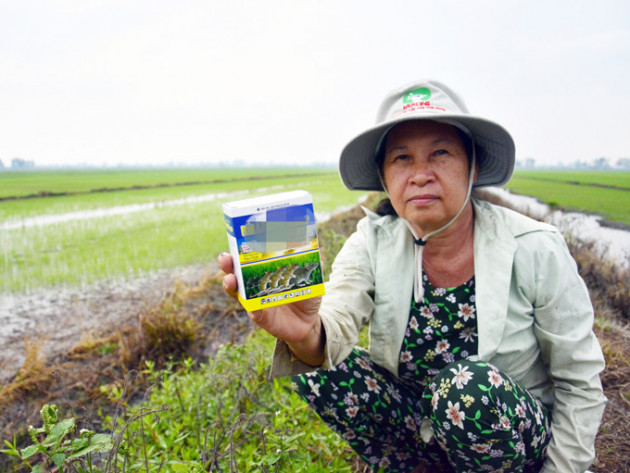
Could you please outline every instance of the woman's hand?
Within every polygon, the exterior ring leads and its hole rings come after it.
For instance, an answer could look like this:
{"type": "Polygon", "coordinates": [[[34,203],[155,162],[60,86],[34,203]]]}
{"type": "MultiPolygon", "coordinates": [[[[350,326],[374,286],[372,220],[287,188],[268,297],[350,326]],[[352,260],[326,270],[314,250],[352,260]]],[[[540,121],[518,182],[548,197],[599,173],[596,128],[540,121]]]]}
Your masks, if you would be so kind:
{"type": "MultiPolygon", "coordinates": [[[[324,359],[324,333],[319,313],[321,297],[312,298],[248,313],[250,319],[273,336],[287,343],[295,356],[303,362],[313,366],[320,366],[324,359]]],[[[226,274],[223,280],[223,287],[227,294],[236,298],[238,291],[238,283],[235,275],[232,256],[227,253],[221,253],[218,259],[220,267],[226,274]]]]}

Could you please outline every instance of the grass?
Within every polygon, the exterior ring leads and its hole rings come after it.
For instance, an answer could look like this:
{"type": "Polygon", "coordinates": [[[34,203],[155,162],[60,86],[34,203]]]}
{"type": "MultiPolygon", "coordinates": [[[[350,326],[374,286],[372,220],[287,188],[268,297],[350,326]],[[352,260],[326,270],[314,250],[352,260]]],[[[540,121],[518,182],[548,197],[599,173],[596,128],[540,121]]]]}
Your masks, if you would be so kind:
{"type": "MultiPolygon", "coordinates": [[[[145,418],[143,435],[136,436],[129,444],[129,450],[137,455],[129,460],[134,463],[142,463],[143,445],[148,445],[149,471],[156,471],[159,464],[176,461],[202,467],[202,471],[266,471],[301,471],[305,472],[338,471],[350,472],[352,454],[343,442],[331,436],[331,432],[296,395],[292,394],[293,388],[289,379],[269,381],[267,377],[267,357],[273,345],[273,340],[261,331],[252,333],[247,345],[230,345],[225,347],[208,363],[195,370],[183,369],[176,373],[149,373],[158,383],[147,402],[147,407],[168,406],[168,411],[161,413],[159,421],[145,418]]],[[[117,427],[122,428],[123,418],[117,427]]]]}
{"type": "MultiPolygon", "coordinates": [[[[82,444],[72,448],[84,435],[77,432],[78,428],[65,430],[74,440],[56,444],[49,440],[57,424],[76,425],[73,417],[55,422],[35,431],[41,438],[33,441],[39,448],[33,452],[32,447],[20,448],[15,441],[7,443],[6,454],[24,458],[29,451],[31,464],[24,464],[24,470],[44,464],[83,467],[85,472],[135,471],[175,473],[214,471],[240,471],[351,472],[356,461],[351,450],[294,394],[290,379],[270,381],[266,377],[267,368],[264,361],[273,341],[260,332],[254,332],[247,345],[229,345],[222,348],[212,360],[196,367],[190,358],[158,372],[150,362],[142,373],[153,384],[139,404],[129,406],[125,388],[111,390],[110,397],[120,408],[103,417],[103,430],[113,433],[100,439],[103,447],[101,457],[91,457],[82,444]]],[[[90,433],[88,439],[103,434],[90,433]]]]}
{"type": "Polygon", "coordinates": [[[630,225],[630,172],[603,173],[595,172],[533,171],[517,171],[506,187],[515,193],[536,197],[548,204],[561,207],[568,210],[602,215],[606,220],[630,225]]]}
{"type": "Polygon", "coordinates": [[[31,471],[29,465],[18,466],[17,458],[34,445],[40,446],[29,460],[31,467],[48,461],[49,467],[64,454],[65,471],[72,471],[70,463],[92,473],[108,471],[184,472],[219,471],[295,471],[310,472],[329,471],[354,472],[359,461],[349,447],[335,434],[296,396],[288,378],[271,382],[267,379],[269,354],[273,348],[273,338],[261,331],[252,331],[247,316],[223,293],[218,278],[209,277],[193,288],[181,286],[158,306],[150,308],[140,316],[138,324],[116,330],[109,335],[87,337],[56,364],[43,363],[34,345],[28,362],[14,382],[0,388],[0,424],[6,443],[5,455],[0,455],[0,471],[31,471]],[[43,430],[36,431],[37,445],[24,431],[26,424],[39,425],[34,416],[43,402],[59,405],[60,419],[71,417],[76,428],[67,432],[66,443],[54,444],[43,430]],[[74,455],[73,446],[85,436],[89,432],[111,433],[109,448],[100,456],[74,455]],[[212,339],[222,342],[222,348],[208,360],[200,346],[212,339]],[[235,328],[242,335],[229,344],[228,328],[232,334],[235,328]],[[113,444],[117,455],[107,456],[113,444]],[[5,437],[10,431],[16,438],[5,437]],[[247,337],[247,344],[237,343],[247,337]]]}
{"type": "Polygon", "coordinates": [[[88,220],[81,220],[48,226],[14,230],[4,235],[0,264],[4,270],[0,272],[0,290],[13,292],[63,284],[70,285],[88,284],[106,278],[122,277],[146,271],[209,260],[226,246],[225,230],[219,204],[209,205],[190,205],[185,208],[165,207],[142,213],[88,220]]]}

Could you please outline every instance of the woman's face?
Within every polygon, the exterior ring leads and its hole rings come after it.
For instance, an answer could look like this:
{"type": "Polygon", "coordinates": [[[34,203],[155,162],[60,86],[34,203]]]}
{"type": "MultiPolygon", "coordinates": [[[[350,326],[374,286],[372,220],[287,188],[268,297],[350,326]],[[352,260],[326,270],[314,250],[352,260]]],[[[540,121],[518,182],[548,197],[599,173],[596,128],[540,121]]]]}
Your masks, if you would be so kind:
{"type": "Polygon", "coordinates": [[[395,126],[388,134],[385,143],[383,169],[383,176],[392,204],[398,215],[410,222],[421,237],[447,223],[455,216],[462,206],[467,194],[469,170],[469,163],[464,143],[454,126],[430,121],[408,121],[395,126]]]}

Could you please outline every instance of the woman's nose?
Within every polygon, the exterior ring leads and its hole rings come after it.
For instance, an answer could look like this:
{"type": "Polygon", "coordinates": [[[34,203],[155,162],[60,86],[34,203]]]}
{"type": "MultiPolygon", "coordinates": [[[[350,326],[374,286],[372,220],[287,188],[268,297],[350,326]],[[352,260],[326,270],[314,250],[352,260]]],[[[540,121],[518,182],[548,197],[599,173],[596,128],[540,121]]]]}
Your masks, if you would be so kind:
{"type": "Polygon", "coordinates": [[[410,169],[410,175],[409,177],[410,181],[417,185],[422,186],[428,183],[434,178],[434,174],[427,160],[421,159],[413,159],[413,164],[410,169]]]}

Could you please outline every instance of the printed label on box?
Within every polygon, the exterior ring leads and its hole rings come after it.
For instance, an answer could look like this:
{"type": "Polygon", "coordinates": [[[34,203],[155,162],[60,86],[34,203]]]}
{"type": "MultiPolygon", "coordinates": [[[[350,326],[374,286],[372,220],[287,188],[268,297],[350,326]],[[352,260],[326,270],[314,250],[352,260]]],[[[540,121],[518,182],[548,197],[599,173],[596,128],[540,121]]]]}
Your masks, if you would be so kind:
{"type": "Polygon", "coordinates": [[[234,259],[235,271],[239,284],[239,299],[246,310],[250,311],[319,296],[324,294],[323,278],[320,261],[316,222],[310,195],[302,190],[258,198],[224,204],[225,218],[231,252],[234,259]]]}

